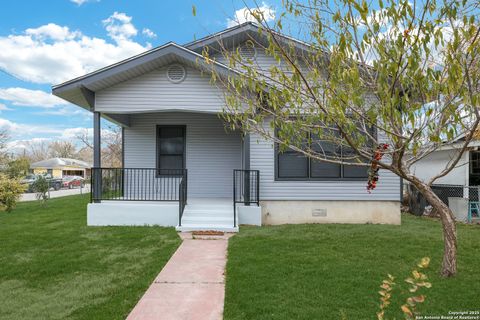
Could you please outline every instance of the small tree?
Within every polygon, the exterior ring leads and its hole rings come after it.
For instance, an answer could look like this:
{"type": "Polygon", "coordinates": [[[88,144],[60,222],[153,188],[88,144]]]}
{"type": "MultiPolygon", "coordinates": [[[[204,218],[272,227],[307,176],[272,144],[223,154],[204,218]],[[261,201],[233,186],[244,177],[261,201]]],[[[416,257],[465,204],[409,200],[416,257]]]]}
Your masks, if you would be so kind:
{"type": "Polygon", "coordinates": [[[50,187],[49,181],[43,176],[38,176],[37,180],[33,183],[32,188],[36,195],[37,200],[38,200],[45,204],[49,197],[49,194],[48,194],[50,187]]]}
{"type": "Polygon", "coordinates": [[[6,170],[5,170],[7,175],[12,178],[17,178],[24,177],[28,172],[30,167],[30,163],[27,157],[19,157],[18,159],[12,160],[7,163],[6,170]]]}
{"type": "MultiPolygon", "coordinates": [[[[456,167],[472,139],[480,121],[479,108],[480,70],[479,14],[478,1],[457,0],[411,2],[407,0],[379,2],[369,5],[365,0],[309,0],[300,2],[285,0],[285,10],[273,25],[268,23],[259,8],[252,8],[248,13],[258,21],[259,35],[248,40],[247,44],[263,51],[278,63],[264,69],[254,58],[243,58],[239,50],[230,50],[219,43],[227,65],[238,72],[228,77],[223,77],[212,68],[212,80],[227,88],[225,118],[232,127],[255,133],[278,144],[281,151],[289,148],[319,161],[368,167],[370,174],[368,185],[369,192],[376,187],[379,169],[388,170],[411,183],[420,191],[440,215],[443,227],[444,253],[441,274],[452,277],[457,271],[457,239],[455,222],[451,209],[432,191],[432,184],[456,167]],[[444,168],[429,180],[423,180],[410,168],[417,162],[445,145],[455,145],[459,152],[444,168]],[[298,44],[280,35],[286,24],[299,30],[306,43],[298,44]]],[[[214,60],[207,49],[203,53],[206,62],[210,63],[214,60]]]]}
{"type": "Polygon", "coordinates": [[[21,196],[22,193],[26,190],[26,186],[21,184],[20,180],[17,178],[10,178],[4,174],[0,174],[0,203],[5,210],[5,211],[10,212],[16,205],[21,196]]]}

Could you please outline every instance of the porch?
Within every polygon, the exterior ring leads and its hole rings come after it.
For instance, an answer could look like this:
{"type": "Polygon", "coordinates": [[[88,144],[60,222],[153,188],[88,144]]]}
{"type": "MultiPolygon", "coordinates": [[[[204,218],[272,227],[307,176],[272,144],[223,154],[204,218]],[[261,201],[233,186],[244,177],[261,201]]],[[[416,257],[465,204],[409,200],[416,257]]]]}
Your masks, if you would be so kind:
{"type": "Polygon", "coordinates": [[[252,170],[234,169],[232,176],[232,196],[228,198],[217,197],[213,198],[189,198],[188,185],[188,169],[116,168],[92,168],[92,187],[91,200],[87,210],[87,224],[96,226],[115,225],[150,225],[175,226],[178,231],[202,231],[211,230],[227,232],[238,232],[238,224],[246,224],[261,225],[261,210],[259,200],[259,182],[260,174],[258,170],[252,170]]]}

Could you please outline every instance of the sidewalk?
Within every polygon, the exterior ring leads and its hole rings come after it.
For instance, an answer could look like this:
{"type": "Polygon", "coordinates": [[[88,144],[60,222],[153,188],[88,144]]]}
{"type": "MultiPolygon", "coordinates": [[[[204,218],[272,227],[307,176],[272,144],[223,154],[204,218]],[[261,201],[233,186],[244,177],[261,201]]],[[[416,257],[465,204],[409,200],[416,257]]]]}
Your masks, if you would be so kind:
{"type": "Polygon", "coordinates": [[[168,320],[193,319],[214,320],[223,318],[224,294],[225,287],[224,282],[224,271],[225,267],[228,241],[228,235],[214,240],[203,240],[191,239],[190,234],[181,234],[184,241],[171,258],[140,300],[128,316],[127,320],[150,320],[157,319],[168,320]]]}

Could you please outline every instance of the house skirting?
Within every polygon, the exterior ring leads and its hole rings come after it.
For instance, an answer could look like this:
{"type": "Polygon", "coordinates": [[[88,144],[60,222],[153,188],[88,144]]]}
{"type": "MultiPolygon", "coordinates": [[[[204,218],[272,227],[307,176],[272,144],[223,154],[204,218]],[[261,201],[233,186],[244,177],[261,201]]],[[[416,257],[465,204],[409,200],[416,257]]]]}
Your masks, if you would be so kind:
{"type": "MultiPolygon", "coordinates": [[[[161,226],[178,226],[179,210],[178,202],[119,201],[104,201],[100,203],[90,203],[87,207],[87,225],[92,226],[152,226],[156,225],[161,226]]],[[[245,225],[261,225],[262,219],[261,208],[255,205],[249,206],[237,205],[237,223],[245,225]]],[[[233,204],[227,208],[232,211],[226,213],[231,216],[233,222],[233,204]]],[[[200,217],[201,220],[207,220],[212,212],[207,212],[204,218],[200,217]]],[[[215,205],[214,201],[211,205],[215,205]]]]}
{"type": "Polygon", "coordinates": [[[262,224],[267,225],[290,224],[313,223],[343,223],[362,224],[366,223],[381,224],[394,224],[399,225],[401,222],[400,201],[301,201],[269,200],[267,201],[261,201],[262,215],[262,224]]]}
{"type": "Polygon", "coordinates": [[[178,223],[179,210],[178,203],[174,202],[164,202],[110,201],[105,201],[100,203],[90,203],[87,207],[87,225],[92,226],[143,226],[147,225],[151,226],[155,225],[164,226],[176,226],[178,223]]]}

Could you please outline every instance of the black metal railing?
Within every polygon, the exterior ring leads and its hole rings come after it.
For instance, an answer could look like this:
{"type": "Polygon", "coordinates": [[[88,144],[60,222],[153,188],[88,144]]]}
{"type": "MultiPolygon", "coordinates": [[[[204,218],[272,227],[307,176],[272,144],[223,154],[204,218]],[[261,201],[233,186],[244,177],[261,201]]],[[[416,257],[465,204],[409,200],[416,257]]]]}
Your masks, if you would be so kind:
{"type": "Polygon", "coordinates": [[[97,202],[110,200],[127,201],[180,201],[180,185],[184,180],[184,200],[186,203],[187,173],[187,169],[166,169],[144,168],[92,168],[92,172],[91,176],[92,182],[91,202],[97,202]]]}
{"type": "Polygon", "coordinates": [[[187,177],[185,174],[185,179],[182,179],[179,186],[179,224],[177,225],[181,226],[181,222],[182,220],[183,214],[187,201],[187,177]]]}
{"type": "Polygon", "coordinates": [[[241,203],[248,206],[252,204],[259,206],[259,201],[260,192],[259,188],[260,176],[259,170],[247,170],[235,169],[233,172],[233,195],[234,217],[234,227],[236,227],[236,205],[241,203]]]}

